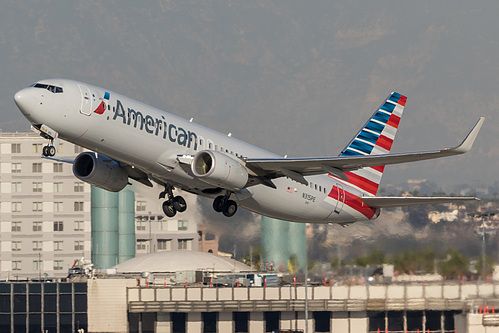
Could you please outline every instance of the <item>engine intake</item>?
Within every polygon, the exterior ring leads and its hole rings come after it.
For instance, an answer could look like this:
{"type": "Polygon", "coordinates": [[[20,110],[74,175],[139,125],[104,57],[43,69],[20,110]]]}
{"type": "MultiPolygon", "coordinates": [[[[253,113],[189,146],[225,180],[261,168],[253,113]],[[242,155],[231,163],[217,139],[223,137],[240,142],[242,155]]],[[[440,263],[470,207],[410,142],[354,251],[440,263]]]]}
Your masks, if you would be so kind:
{"type": "Polygon", "coordinates": [[[230,190],[240,190],[247,184],[248,178],[248,173],[246,167],[232,157],[217,151],[208,150],[204,150],[197,153],[194,157],[191,167],[192,173],[201,180],[211,185],[224,188],[230,190]]]}
{"type": "Polygon", "coordinates": [[[93,152],[83,152],[77,156],[73,164],[73,172],[76,177],[90,184],[112,192],[120,192],[128,183],[128,174],[125,169],[122,168],[117,161],[111,159],[103,155],[99,155],[93,152]]]}

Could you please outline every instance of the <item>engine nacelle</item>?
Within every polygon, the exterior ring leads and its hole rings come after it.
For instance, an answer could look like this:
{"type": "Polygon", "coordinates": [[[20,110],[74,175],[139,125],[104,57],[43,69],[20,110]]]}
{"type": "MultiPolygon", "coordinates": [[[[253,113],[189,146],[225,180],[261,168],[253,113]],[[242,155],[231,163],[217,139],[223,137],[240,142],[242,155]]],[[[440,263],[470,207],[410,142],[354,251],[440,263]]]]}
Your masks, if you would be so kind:
{"type": "Polygon", "coordinates": [[[211,185],[224,188],[230,190],[240,190],[247,184],[248,178],[248,173],[246,168],[238,161],[218,151],[204,150],[197,153],[194,157],[191,167],[193,174],[201,180],[211,185]]]}
{"type": "Polygon", "coordinates": [[[126,170],[120,166],[118,162],[103,155],[99,155],[93,152],[83,152],[76,157],[73,164],[73,172],[76,177],[90,184],[112,192],[120,192],[128,183],[128,174],[126,170]]]}

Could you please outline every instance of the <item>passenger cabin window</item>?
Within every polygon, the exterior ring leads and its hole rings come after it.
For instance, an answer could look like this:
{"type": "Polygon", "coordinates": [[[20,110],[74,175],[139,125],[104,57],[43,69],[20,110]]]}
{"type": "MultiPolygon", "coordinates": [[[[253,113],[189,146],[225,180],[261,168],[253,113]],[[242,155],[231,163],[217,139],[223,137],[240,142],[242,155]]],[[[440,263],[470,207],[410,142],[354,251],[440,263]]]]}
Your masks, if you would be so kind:
{"type": "Polygon", "coordinates": [[[53,93],[63,93],[63,88],[61,87],[56,86],[52,85],[37,83],[33,84],[35,85],[29,86],[31,87],[44,89],[48,90],[53,93]]]}

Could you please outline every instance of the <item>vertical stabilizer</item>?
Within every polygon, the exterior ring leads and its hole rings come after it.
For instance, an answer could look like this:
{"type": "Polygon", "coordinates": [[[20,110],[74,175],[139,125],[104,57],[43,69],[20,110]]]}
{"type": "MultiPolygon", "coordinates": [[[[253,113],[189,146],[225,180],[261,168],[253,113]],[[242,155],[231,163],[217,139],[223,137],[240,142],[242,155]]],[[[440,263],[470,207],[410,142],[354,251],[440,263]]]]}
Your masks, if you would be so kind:
{"type": "MultiPolygon", "coordinates": [[[[389,153],[396,135],[399,124],[406,102],[407,98],[399,93],[393,92],[382,104],[369,120],[342,152],[339,156],[372,155],[377,155],[389,153]]],[[[376,195],[384,170],[384,166],[373,166],[345,173],[349,179],[348,183],[371,195],[376,195]]]]}

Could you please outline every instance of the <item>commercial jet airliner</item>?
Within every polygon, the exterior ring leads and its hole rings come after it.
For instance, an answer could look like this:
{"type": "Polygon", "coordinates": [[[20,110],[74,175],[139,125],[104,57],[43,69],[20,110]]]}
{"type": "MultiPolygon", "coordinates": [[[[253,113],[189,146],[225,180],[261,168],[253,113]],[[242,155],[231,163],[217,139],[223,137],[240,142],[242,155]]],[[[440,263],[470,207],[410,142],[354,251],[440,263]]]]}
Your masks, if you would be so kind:
{"type": "Polygon", "coordinates": [[[385,197],[377,196],[385,165],[417,161],[461,154],[469,151],[484,121],[482,116],[459,146],[447,149],[406,153],[390,153],[406,102],[406,97],[395,92],[386,99],[337,157],[291,158],[282,157],[202,126],[100,87],[65,79],[48,79],[39,81],[16,93],[14,99],[21,112],[32,123],[32,128],[49,141],[43,150],[44,157],[59,160],[56,156],[60,138],[91,150],[80,153],[74,160],[63,160],[73,163],[73,172],[77,178],[105,190],[116,192],[125,188],[131,179],[150,187],[154,181],[165,188],[158,197],[166,199],[161,206],[166,216],[171,217],[186,210],[186,203],[182,196],[172,193],[176,189],[212,198],[214,210],[228,217],[233,216],[239,206],[270,217],[296,222],[329,223],[347,224],[358,221],[376,219],[382,207],[387,207],[477,200],[472,197],[385,197]]]}

